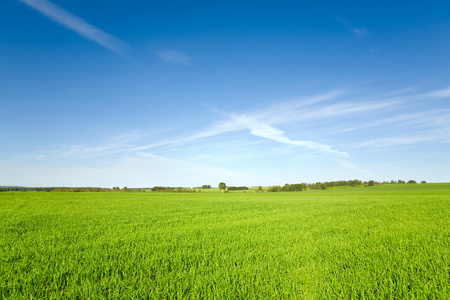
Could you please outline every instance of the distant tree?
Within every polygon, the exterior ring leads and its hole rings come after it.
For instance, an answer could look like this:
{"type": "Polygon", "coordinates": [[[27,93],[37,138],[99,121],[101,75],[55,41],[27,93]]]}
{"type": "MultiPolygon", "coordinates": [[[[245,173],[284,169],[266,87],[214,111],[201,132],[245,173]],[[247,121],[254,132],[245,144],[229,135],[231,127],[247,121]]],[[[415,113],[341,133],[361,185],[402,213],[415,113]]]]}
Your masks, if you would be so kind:
{"type": "Polygon", "coordinates": [[[258,187],[257,191],[260,192],[262,192],[263,191],[262,186],[258,186],[258,187]]]}
{"type": "Polygon", "coordinates": [[[227,187],[228,191],[237,190],[248,190],[248,187],[244,186],[240,186],[238,187],[234,186],[231,186],[227,187]]]}
{"type": "Polygon", "coordinates": [[[422,184],[426,183],[426,181],[421,181],[422,184]]]}
{"type": "Polygon", "coordinates": [[[219,188],[222,192],[223,194],[226,188],[226,184],[224,182],[220,182],[218,186],[219,188]]]}
{"type": "Polygon", "coordinates": [[[414,180],[410,180],[406,183],[411,184],[415,184],[418,183],[414,180]]]}
{"type": "Polygon", "coordinates": [[[405,181],[401,180],[398,180],[398,184],[405,184],[405,181]]]}
{"type": "Polygon", "coordinates": [[[375,184],[374,180],[370,180],[368,183],[368,186],[375,186],[375,184]]]}
{"type": "Polygon", "coordinates": [[[269,187],[267,190],[267,192],[280,192],[282,191],[282,187],[280,186],[271,186],[273,187],[269,187]]]}
{"type": "Polygon", "coordinates": [[[211,185],[202,185],[202,189],[210,189],[211,187],[211,185]]]}

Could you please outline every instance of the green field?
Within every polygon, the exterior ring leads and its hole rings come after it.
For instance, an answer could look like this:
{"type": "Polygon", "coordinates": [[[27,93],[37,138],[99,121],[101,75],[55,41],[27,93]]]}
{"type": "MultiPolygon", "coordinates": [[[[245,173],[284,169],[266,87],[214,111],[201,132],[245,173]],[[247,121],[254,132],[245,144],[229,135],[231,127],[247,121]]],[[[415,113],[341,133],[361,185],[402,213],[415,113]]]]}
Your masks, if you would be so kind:
{"type": "Polygon", "coordinates": [[[0,192],[0,297],[6,299],[93,299],[112,298],[135,299],[350,299],[450,299],[450,184],[408,184],[315,191],[272,193],[125,193],[0,192]]]}

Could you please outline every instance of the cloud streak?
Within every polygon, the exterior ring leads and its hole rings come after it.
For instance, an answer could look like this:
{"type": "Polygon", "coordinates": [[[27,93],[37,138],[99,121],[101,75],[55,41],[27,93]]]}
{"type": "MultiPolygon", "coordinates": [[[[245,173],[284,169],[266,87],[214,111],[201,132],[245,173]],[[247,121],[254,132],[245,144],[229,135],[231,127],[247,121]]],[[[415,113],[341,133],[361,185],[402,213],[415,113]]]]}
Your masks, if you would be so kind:
{"type": "Polygon", "coordinates": [[[163,50],[160,50],[156,52],[159,58],[164,62],[177,65],[181,65],[190,66],[190,57],[185,54],[175,50],[171,49],[167,49],[163,50]]]}
{"type": "Polygon", "coordinates": [[[286,132],[276,127],[285,125],[298,124],[305,124],[299,126],[305,126],[313,120],[318,119],[324,119],[328,120],[333,118],[351,115],[358,115],[365,112],[381,111],[398,104],[391,101],[377,101],[365,103],[351,102],[323,105],[328,101],[335,100],[348,93],[341,90],[337,90],[311,97],[289,102],[281,103],[261,110],[244,113],[230,113],[210,108],[216,113],[222,115],[224,119],[216,122],[195,133],[181,137],[175,137],[145,145],[129,141],[125,143],[120,142],[120,139],[97,146],[74,145],[43,154],[52,156],[56,158],[81,159],[98,157],[122,153],[135,153],[168,146],[180,145],[229,133],[241,131],[256,137],[282,144],[311,150],[339,157],[346,157],[350,156],[347,152],[341,151],[325,143],[309,139],[291,139],[286,132]]]}
{"type": "Polygon", "coordinates": [[[359,172],[368,174],[372,174],[372,172],[368,170],[362,168],[346,160],[340,159],[335,159],[336,163],[337,162],[343,167],[347,169],[353,170],[359,172]]]}
{"type": "Polygon", "coordinates": [[[126,52],[128,47],[126,43],[117,38],[90,24],[53,3],[46,0],[17,0],[23,3],[39,12],[53,21],[75,32],[83,37],[92,41],[111,51],[124,57],[127,57],[126,52]]]}
{"type": "Polygon", "coordinates": [[[441,90],[434,91],[427,94],[428,97],[435,98],[446,98],[450,97],[450,86],[449,88],[441,90]]]}
{"type": "Polygon", "coordinates": [[[428,131],[421,132],[414,135],[402,135],[372,139],[368,141],[361,143],[356,146],[361,147],[379,148],[395,146],[416,144],[419,143],[427,143],[434,142],[438,141],[446,143],[450,143],[450,128],[445,129],[440,129],[428,131]]]}
{"type": "Polygon", "coordinates": [[[260,137],[274,141],[280,143],[296,146],[302,147],[319,151],[331,154],[339,155],[348,156],[348,154],[334,149],[330,146],[325,144],[318,143],[313,141],[295,140],[291,139],[286,136],[284,132],[270,125],[269,123],[265,122],[263,118],[256,118],[250,115],[243,114],[232,118],[230,122],[227,125],[228,128],[232,128],[245,129],[249,130],[249,133],[255,136],[260,137]]]}
{"type": "Polygon", "coordinates": [[[367,37],[369,34],[369,32],[365,27],[357,28],[353,26],[347,20],[333,12],[330,11],[326,9],[322,10],[330,15],[346,29],[351,32],[358,37],[361,38],[367,37]]]}
{"type": "Polygon", "coordinates": [[[443,120],[450,120],[450,110],[445,109],[443,110],[438,110],[424,111],[415,113],[401,114],[390,117],[382,118],[355,125],[327,130],[327,134],[335,134],[351,132],[374,128],[425,128],[439,126],[442,124],[443,120]]]}
{"type": "Polygon", "coordinates": [[[353,27],[350,23],[343,18],[339,16],[334,16],[335,20],[339,22],[345,28],[357,36],[357,37],[362,38],[368,36],[369,31],[365,28],[357,28],[353,27]]]}

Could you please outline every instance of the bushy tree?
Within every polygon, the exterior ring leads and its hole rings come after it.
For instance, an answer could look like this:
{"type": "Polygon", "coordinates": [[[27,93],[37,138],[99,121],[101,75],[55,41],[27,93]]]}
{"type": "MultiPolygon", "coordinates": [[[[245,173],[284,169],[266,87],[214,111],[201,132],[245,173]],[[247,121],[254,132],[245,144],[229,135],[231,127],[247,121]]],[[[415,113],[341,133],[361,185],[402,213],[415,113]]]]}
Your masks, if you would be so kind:
{"type": "Polygon", "coordinates": [[[220,182],[218,186],[219,188],[222,192],[223,194],[226,188],[226,184],[224,182],[220,182]]]}
{"type": "Polygon", "coordinates": [[[226,189],[228,189],[228,191],[237,190],[244,190],[244,191],[248,190],[248,187],[244,186],[237,186],[239,187],[234,186],[230,186],[226,189]]]}

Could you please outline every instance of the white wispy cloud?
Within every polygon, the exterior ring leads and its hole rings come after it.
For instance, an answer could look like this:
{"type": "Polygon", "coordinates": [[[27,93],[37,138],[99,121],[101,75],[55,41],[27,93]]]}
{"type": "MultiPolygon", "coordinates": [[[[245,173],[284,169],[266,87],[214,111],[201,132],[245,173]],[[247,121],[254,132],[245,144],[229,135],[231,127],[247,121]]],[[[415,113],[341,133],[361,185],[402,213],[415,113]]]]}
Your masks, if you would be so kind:
{"type": "Polygon", "coordinates": [[[369,33],[369,32],[366,28],[362,27],[364,28],[353,28],[352,30],[355,35],[359,37],[366,37],[369,33]]]}
{"type": "Polygon", "coordinates": [[[173,49],[167,49],[163,50],[160,50],[156,52],[158,56],[162,61],[167,63],[174,64],[189,66],[190,64],[190,57],[185,54],[173,49]]]}
{"type": "Polygon", "coordinates": [[[447,125],[446,127],[440,127],[436,129],[432,130],[417,132],[414,134],[406,134],[387,137],[377,138],[373,139],[357,144],[358,147],[362,147],[379,148],[385,147],[423,143],[439,142],[450,143],[450,126],[447,125]]]}
{"type": "Polygon", "coordinates": [[[391,96],[405,94],[417,93],[416,89],[415,89],[412,87],[407,87],[405,88],[398,89],[394,91],[392,91],[390,92],[385,94],[384,96],[391,96]]]}
{"type": "Polygon", "coordinates": [[[335,100],[329,104],[324,104],[321,102],[308,104],[308,100],[302,100],[276,104],[272,106],[251,113],[256,119],[264,120],[273,125],[279,125],[298,122],[306,124],[314,120],[329,120],[333,118],[343,117],[353,115],[369,114],[373,112],[377,112],[389,109],[393,109],[400,108],[405,100],[401,99],[386,99],[374,101],[360,101],[359,99],[352,101],[336,101],[343,94],[335,94],[337,96],[328,98],[324,102],[328,100],[335,100]]]}
{"type": "Polygon", "coordinates": [[[450,87],[449,87],[446,89],[433,91],[425,95],[432,98],[445,98],[450,97],[450,87]]]}
{"type": "Polygon", "coordinates": [[[353,170],[359,172],[368,174],[372,174],[372,172],[363,168],[360,167],[346,160],[342,159],[335,159],[341,166],[347,169],[353,170]]]}
{"type": "Polygon", "coordinates": [[[349,100],[336,103],[336,100],[349,94],[349,91],[339,90],[333,91],[317,96],[289,102],[281,103],[252,112],[242,113],[228,113],[213,109],[228,119],[215,124],[202,133],[198,134],[197,137],[214,135],[232,131],[249,130],[250,134],[284,144],[297,146],[316,150],[321,152],[345,156],[350,156],[346,152],[335,149],[331,146],[317,141],[292,139],[283,131],[276,127],[286,125],[295,124],[296,128],[302,128],[305,132],[312,120],[315,127],[323,121],[329,124],[329,128],[323,124],[318,129],[312,128],[316,132],[322,132],[319,136],[324,136],[353,131],[363,132],[365,129],[376,128],[381,132],[391,132],[390,128],[398,130],[416,130],[415,136],[401,135],[393,137],[378,138],[359,143],[357,147],[381,147],[419,143],[430,141],[448,141],[450,134],[449,127],[450,113],[449,109],[431,110],[422,110],[418,112],[403,113],[403,111],[413,103],[420,103],[423,98],[431,96],[438,97],[445,97],[450,93],[450,89],[439,90],[429,93],[417,94],[415,90],[409,88],[401,92],[413,92],[416,94],[409,96],[380,98],[382,100],[367,101],[349,100]],[[347,121],[351,115],[358,119],[357,125],[350,121],[351,126],[336,129],[336,122],[340,123],[347,121]],[[329,104],[325,102],[335,100],[329,104]]]}
{"type": "Polygon", "coordinates": [[[51,150],[41,151],[34,155],[37,158],[50,158],[70,160],[89,159],[107,156],[119,153],[133,152],[137,142],[144,136],[136,130],[128,133],[117,136],[107,138],[104,142],[96,145],[77,144],[75,145],[60,145],[51,150]]]}
{"type": "Polygon", "coordinates": [[[17,0],[36,10],[53,21],[65,27],[90,40],[102,46],[107,49],[116,53],[127,58],[127,49],[128,47],[126,43],[114,36],[92,25],[55,4],[47,0],[17,0]]]}
{"type": "Polygon", "coordinates": [[[357,124],[358,125],[344,126],[336,127],[332,129],[327,129],[327,131],[323,133],[328,135],[356,131],[360,131],[372,128],[409,128],[407,129],[416,128],[426,128],[440,126],[444,120],[450,120],[450,109],[445,109],[441,110],[434,110],[411,113],[402,113],[389,117],[383,117],[357,124]]]}
{"type": "Polygon", "coordinates": [[[348,156],[348,154],[334,149],[331,146],[312,141],[298,140],[294,140],[287,137],[284,132],[274,127],[270,124],[265,121],[264,122],[265,118],[256,118],[248,114],[242,114],[244,115],[233,116],[226,126],[228,128],[246,129],[249,130],[250,134],[284,144],[293,145],[306,148],[328,153],[341,155],[348,156]]]}
{"type": "MultiPolygon", "coordinates": [[[[388,147],[429,143],[442,142],[446,143],[450,142],[450,109],[446,108],[440,109],[431,109],[423,108],[419,111],[404,113],[399,113],[389,117],[385,117],[372,120],[365,123],[335,131],[339,132],[359,131],[370,128],[378,128],[384,135],[389,134],[393,129],[398,133],[394,134],[375,138],[362,142],[356,143],[357,147],[379,148],[388,147]]],[[[425,93],[417,94],[410,96],[405,96],[404,99],[409,101],[409,104],[421,106],[426,98],[445,98],[450,97],[450,88],[425,93]]]]}
{"type": "Polygon", "coordinates": [[[348,93],[340,90],[330,92],[296,101],[292,101],[275,105],[255,111],[240,113],[229,113],[215,109],[211,109],[224,118],[192,134],[162,140],[147,144],[129,142],[125,143],[114,141],[92,146],[86,145],[75,145],[63,148],[45,154],[61,158],[91,158],[121,153],[135,153],[163,147],[180,145],[228,133],[242,131],[254,136],[282,144],[311,150],[332,155],[343,156],[350,156],[347,152],[336,149],[332,146],[317,140],[290,138],[288,134],[276,126],[294,124],[306,124],[316,119],[324,119],[328,120],[339,116],[358,115],[365,112],[381,111],[396,105],[394,101],[352,102],[346,102],[322,105],[328,101],[337,99],[348,93]]]}
{"type": "Polygon", "coordinates": [[[420,135],[422,136],[397,136],[374,139],[358,144],[359,147],[364,147],[377,148],[393,146],[404,145],[410,144],[421,143],[430,141],[434,139],[434,137],[425,135],[420,135]]]}
{"type": "Polygon", "coordinates": [[[235,131],[248,130],[250,134],[280,143],[314,150],[326,153],[343,156],[349,156],[347,152],[336,150],[332,146],[316,141],[292,139],[287,136],[285,132],[275,127],[293,123],[296,124],[301,123],[305,124],[314,120],[319,120],[324,119],[329,120],[333,118],[351,115],[359,115],[363,113],[367,113],[384,111],[389,108],[399,107],[400,102],[389,99],[369,102],[351,101],[322,105],[328,101],[335,100],[347,95],[351,92],[344,90],[336,90],[311,97],[303,98],[299,100],[280,103],[256,111],[244,113],[229,113],[221,111],[216,108],[210,108],[211,110],[224,116],[226,120],[218,122],[207,128],[202,132],[190,137],[195,139],[235,131]]]}
{"type": "Polygon", "coordinates": [[[335,19],[337,21],[346,29],[348,30],[360,38],[367,37],[369,34],[369,32],[365,27],[357,28],[353,26],[346,20],[340,16],[337,15],[333,13],[330,13],[335,19]]]}

